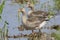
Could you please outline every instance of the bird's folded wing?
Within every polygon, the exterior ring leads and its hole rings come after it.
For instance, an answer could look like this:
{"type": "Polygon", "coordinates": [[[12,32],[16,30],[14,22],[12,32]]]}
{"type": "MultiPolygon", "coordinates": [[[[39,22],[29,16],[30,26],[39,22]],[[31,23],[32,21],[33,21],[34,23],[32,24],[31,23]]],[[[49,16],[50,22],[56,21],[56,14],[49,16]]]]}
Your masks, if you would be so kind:
{"type": "Polygon", "coordinates": [[[41,16],[39,17],[48,16],[48,13],[43,11],[35,11],[31,13],[30,12],[30,16],[34,16],[38,17],[41,16]]]}

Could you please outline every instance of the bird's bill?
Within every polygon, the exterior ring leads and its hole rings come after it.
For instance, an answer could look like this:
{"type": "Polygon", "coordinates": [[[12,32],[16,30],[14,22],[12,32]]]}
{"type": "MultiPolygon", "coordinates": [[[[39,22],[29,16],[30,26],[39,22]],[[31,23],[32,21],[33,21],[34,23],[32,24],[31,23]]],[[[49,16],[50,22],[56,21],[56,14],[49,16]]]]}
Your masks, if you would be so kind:
{"type": "Polygon", "coordinates": [[[18,13],[23,12],[25,12],[25,9],[23,8],[19,8],[18,11],[18,13]]]}

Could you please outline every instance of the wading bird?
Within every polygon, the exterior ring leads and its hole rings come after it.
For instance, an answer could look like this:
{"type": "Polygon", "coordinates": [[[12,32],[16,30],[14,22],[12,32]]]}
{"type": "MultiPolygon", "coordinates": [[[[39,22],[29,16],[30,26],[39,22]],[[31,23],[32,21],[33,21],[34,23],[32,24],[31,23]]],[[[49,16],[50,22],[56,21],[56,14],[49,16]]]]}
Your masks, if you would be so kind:
{"type": "Polygon", "coordinates": [[[18,11],[18,12],[22,12],[22,21],[25,29],[30,30],[32,30],[32,33],[34,29],[40,29],[46,25],[48,20],[48,14],[49,16],[48,12],[40,11],[41,10],[34,11],[34,9],[33,5],[28,2],[28,8],[32,9],[28,12],[28,18],[27,18],[25,9],[24,8],[20,8],[18,11]]]}

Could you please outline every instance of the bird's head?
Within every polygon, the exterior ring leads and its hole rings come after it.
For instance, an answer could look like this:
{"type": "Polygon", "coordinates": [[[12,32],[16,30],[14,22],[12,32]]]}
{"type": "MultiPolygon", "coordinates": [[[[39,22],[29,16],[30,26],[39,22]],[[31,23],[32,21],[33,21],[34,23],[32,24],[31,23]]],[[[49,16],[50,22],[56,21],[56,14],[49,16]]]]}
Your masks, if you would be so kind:
{"type": "Polygon", "coordinates": [[[20,13],[25,14],[25,9],[23,8],[19,8],[18,11],[18,13],[22,12],[20,13]]]}
{"type": "Polygon", "coordinates": [[[29,2],[27,2],[27,6],[28,8],[33,9],[34,5],[29,2]]]}

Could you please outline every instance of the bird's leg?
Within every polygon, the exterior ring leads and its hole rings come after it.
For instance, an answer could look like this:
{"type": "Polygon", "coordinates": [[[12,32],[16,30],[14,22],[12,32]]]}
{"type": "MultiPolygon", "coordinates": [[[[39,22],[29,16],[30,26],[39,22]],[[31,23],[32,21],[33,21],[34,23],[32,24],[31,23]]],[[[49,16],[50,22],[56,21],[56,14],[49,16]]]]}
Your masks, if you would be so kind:
{"type": "Polygon", "coordinates": [[[41,34],[41,29],[39,29],[39,35],[40,33],[39,37],[41,34]]]}
{"type": "Polygon", "coordinates": [[[41,32],[40,28],[39,31],[40,32],[41,32]]]}
{"type": "Polygon", "coordinates": [[[34,31],[35,30],[32,30],[32,34],[34,31]]]}

